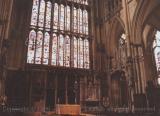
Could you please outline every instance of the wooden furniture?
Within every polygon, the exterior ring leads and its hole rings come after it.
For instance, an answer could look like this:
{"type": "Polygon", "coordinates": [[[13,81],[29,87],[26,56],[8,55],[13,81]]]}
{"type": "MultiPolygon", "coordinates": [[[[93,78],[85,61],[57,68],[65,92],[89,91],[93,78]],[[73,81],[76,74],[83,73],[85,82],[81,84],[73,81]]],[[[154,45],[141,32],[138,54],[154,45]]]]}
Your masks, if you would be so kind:
{"type": "Polygon", "coordinates": [[[56,114],[67,115],[80,115],[81,114],[81,110],[80,105],[76,105],[64,104],[57,104],[56,107],[56,114]]]}

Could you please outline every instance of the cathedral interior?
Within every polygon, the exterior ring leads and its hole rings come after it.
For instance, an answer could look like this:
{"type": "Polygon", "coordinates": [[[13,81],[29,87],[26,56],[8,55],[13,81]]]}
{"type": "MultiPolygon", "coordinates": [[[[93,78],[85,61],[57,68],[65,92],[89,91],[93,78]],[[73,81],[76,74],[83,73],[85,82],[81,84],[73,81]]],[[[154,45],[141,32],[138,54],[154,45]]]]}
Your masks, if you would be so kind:
{"type": "Polygon", "coordinates": [[[0,0],[0,116],[160,116],[160,0],[0,0]]]}

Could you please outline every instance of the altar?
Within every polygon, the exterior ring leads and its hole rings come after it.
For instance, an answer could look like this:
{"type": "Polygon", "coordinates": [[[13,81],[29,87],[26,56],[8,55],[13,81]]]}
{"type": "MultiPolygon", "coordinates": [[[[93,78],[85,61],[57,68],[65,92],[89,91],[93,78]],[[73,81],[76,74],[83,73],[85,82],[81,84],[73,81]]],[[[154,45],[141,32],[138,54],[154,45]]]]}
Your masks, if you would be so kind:
{"type": "Polygon", "coordinates": [[[57,104],[56,107],[56,114],[65,115],[74,115],[79,116],[81,113],[81,109],[80,105],[74,104],[57,104]]]}

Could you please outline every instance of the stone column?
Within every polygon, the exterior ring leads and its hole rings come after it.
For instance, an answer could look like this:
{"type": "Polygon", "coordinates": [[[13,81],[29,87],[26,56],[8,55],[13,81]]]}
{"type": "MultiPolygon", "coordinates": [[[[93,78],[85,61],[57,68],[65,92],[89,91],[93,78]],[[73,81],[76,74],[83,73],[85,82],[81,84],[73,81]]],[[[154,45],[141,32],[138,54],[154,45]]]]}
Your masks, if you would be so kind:
{"type": "Polygon", "coordinates": [[[128,77],[128,81],[129,93],[129,108],[132,112],[134,110],[134,106],[133,102],[134,104],[134,100],[133,96],[134,94],[133,81],[133,77],[134,79],[133,74],[133,64],[132,64],[133,62],[131,48],[130,43],[131,45],[131,22],[129,10],[128,5],[128,0],[123,0],[124,11],[125,17],[125,24],[126,28],[125,31],[127,43],[127,67],[128,71],[127,69],[128,75],[127,73],[128,77]]]}

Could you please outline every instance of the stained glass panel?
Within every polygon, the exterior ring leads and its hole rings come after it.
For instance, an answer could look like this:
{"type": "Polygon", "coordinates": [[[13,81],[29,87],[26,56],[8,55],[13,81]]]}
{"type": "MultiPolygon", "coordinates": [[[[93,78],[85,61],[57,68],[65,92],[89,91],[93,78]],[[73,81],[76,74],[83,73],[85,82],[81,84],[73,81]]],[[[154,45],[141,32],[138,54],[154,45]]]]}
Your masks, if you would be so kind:
{"type": "Polygon", "coordinates": [[[45,16],[46,20],[45,24],[46,28],[50,28],[51,26],[51,9],[52,5],[51,7],[51,2],[47,2],[46,14],[46,18],[45,16]]]}
{"type": "Polygon", "coordinates": [[[70,65],[70,40],[69,36],[66,36],[64,46],[65,44],[65,54],[64,58],[65,62],[64,66],[69,67],[70,65]]]}
{"type": "Polygon", "coordinates": [[[89,41],[86,39],[84,42],[82,38],[84,38],[89,35],[88,34],[88,11],[86,10],[81,10],[85,8],[85,5],[88,5],[88,0],[68,0],[66,1],[66,5],[65,5],[61,3],[51,3],[51,1],[41,0],[33,0],[31,23],[28,46],[27,63],[43,64],[48,65],[61,66],[70,67],[70,65],[76,68],[89,68],[89,41]],[[72,10],[70,4],[71,2],[75,2],[71,5],[73,5],[72,10]],[[53,34],[50,38],[50,33],[54,33],[53,34]],[[81,6],[78,9],[77,6],[81,6]],[[70,36],[74,38],[72,40],[70,36]],[[67,2],[70,1],[69,5],[67,2]],[[66,36],[67,32],[69,35],[66,36]],[[84,5],[82,6],[82,4],[86,4],[84,5]],[[63,31],[65,30],[66,32],[63,31]]]}
{"type": "Polygon", "coordinates": [[[59,66],[63,66],[63,54],[64,48],[63,50],[64,44],[64,39],[63,35],[61,35],[59,36],[58,47],[58,64],[59,66]]]}
{"type": "Polygon", "coordinates": [[[89,69],[89,42],[86,38],[84,41],[84,68],[89,69]]]}
{"type": "Polygon", "coordinates": [[[43,34],[40,30],[37,34],[36,48],[36,53],[35,60],[35,64],[41,64],[42,54],[42,48],[43,38],[43,34]]]}
{"type": "Polygon", "coordinates": [[[77,10],[74,6],[74,10],[73,13],[74,11],[73,18],[73,31],[76,32],[77,32],[78,26],[77,22],[78,22],[77,10]]]}
{"type": "Polygon", "coordinates": [[[79,28],[78,26],[79,29],[78,32],[81,33],[83,32],[83,24],[82,23],[83,19],[82,14],[82,10],[80,9],[78,9],[78,16],[79,14],[78,20],[79,18],[78,24],[79,28]]]}
{"type": "Polygon", "coordinates": [[[54,16],[53,25],[53,29],[58,29],[58,13],[59,15],[58,11],[59,13],[59,8],[57,3],[55,3],[54,6],[54,16]]]}
{"type": "Polygon", "coordinates": [[[57,57],[57,48],[58,42],[57,35],[55,34],[53,34],[52,45],[52,63],[50,64],[55,65],[56,65],[57,57]]]}
{"type": "Polygon", "coordinates": [[[32,14],[31,19],[31,25],[36,26],[37,25],[38,11],[39,4],[39,0],[33,0],[32,14]]]}
{"type": "Polygon", "coordinates": [[[70,7],[68,6],[66,7],[66,11],[65,18],[66,16],[65,21],[66,19],[65,24],[66,24],[65,27],[66,25],[66,30],[69,31],[70,29],[70,7]]]}
{"type": "Polygon", "coordinates": [[[34,59],[35,47],[36,33],[33,29],[32,32],[31,30],[29,36],[28,49],[27,62],[28,63],[34,63],[34,59]]]}
{"type": "Polygon", "coordinates": [[[78,41],[78,68],[83,68],[83,42],[82,38],[79,38],[78,41]]]}
{"type": "Polygon", "coordinates": [[[84,34],[88,35],[88,13],[85,9],[83,12],[83,28],[84,34]]]}
{"type": "Polygon", "coordinates": [[[49,60],[49,44],[50,36],[48,32],[47,33],[46,31],[44,40],[43,53],[43,64],[48,64],[49,60]]]}
{"type": "Polygon", "coordinates": [[[78,45],[77,47],[78,42],[75,36],[74,38],[74,67],[76,68],[77,67],[78,55],[78,45]]]}
{"type": "Polygon", "coordinates": [[[64,5],[61,5],[61,9],[60,12],[61,10],[60,15],[60,30],[64,30],[64,13],[65,15],[64,9],[64,5]]]}
{"type": "Polygon", "coordinates": [[[40,5],[39,18],[38,26],[41,27],[43,27],[44,23],[44,19],[45,9],[45,1],[43,0],[41,0],[40,5]]]}

